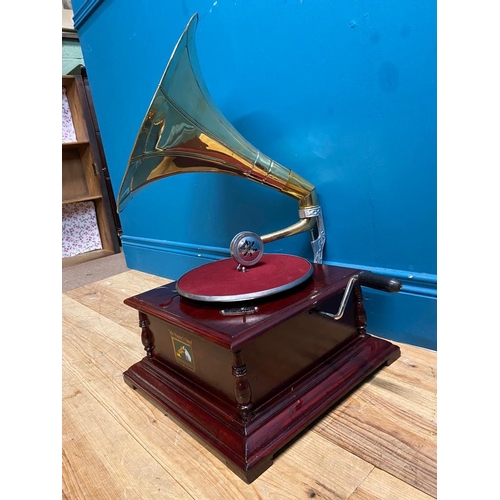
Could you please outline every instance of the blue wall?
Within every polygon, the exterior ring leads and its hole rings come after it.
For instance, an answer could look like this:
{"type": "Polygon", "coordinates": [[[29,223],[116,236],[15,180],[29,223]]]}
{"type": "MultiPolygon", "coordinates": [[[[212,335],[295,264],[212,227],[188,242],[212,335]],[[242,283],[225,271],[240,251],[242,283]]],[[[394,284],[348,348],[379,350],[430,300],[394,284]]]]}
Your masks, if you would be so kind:
{"type": "MultiPolygon", "coordinates": [[[[397,277],[403,282],[404,291],[394,296],[365,289],[369,331],[387,338],[436,349],[436,1],[360,0],[356,1],[308,0],[187,0],[175,2],[100,0],[73,0],[74,20],[80,38],[115,194],[120,185],[136,135],[174,46],[192,14],[198,12],[200,16],[196,37],[200,65],[209,91],[221,111],[246,139],[272,158],[315,184],[324,214],[327,238],[324,263],[370,270],[397,277]]],[[[273,190],[243,179],[211,174],[191,174],[167,178],[153,184],[138,194],[121,214],[124,254],[130,268],[174,279],[196,266],[229,255],[228,246],[235,233],[247,229],[263,235],[297,221],[297,202],[273,190]]],[[[312,259],[309,234],[302,234],[266,245],[266,251],[293,253],[312,259]]]]}

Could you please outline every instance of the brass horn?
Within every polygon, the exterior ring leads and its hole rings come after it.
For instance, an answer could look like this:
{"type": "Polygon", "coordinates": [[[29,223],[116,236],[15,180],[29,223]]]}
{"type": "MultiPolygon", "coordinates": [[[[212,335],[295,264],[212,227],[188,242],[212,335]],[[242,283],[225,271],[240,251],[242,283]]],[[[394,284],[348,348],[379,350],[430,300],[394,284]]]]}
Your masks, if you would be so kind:
{"type": "Polygon", "coordinates": [[[317,202],[315,187],[300,176],[271,159],[247,142],[220,112],[212,100],[201,75],[196,52],[194,36],[199,16],[194,14],[187,25],[172,54],[138,133],[118,195],[118,211],[122,211],[133,195],[149,183],[171,175],[192,172],[212,172],[236,175],[272,187],[298,200],[300,220],[293,225],[259,237],[263,243],[269,242],[306,231],[311,231],[314,262],[321,263],[323,248],[326,239],[321,209],[317,202]],[[314,235],[314,225],[319,235],[314,235]]]}

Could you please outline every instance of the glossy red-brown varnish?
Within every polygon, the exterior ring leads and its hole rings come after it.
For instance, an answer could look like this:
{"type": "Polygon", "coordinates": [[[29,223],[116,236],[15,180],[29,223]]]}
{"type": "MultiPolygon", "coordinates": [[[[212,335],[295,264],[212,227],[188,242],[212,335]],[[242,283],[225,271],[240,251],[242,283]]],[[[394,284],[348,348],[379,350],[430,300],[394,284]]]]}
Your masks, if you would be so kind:
{"type": "Polygon", "coordinates": [[[124,373],[125,381],[180,424],[223,461],[242,479],[250,483],[270,466],[275,453],[383,364],[392,363],[400,354],[399,348],[389,342],[366,334],[366,321],[361,288],[355,285],[342,319],[337,321],[323,315],[319,311],[336,313],[349,278],[359,271],[338,267],[314,264],[314,272],[311,278],[293,290],[248,304],[258,307],[257,313],[237,316],[223,316],[220,309],[243,306],[240,304],[220,304],[196,302],[179,296],[175,290],[175,282],[126,299],[125,303],[138,310],[142,342],[147,355],[124,373]],[[176,351],[180,344],[188,348],[190,361],[183,360],[176,351]]]}

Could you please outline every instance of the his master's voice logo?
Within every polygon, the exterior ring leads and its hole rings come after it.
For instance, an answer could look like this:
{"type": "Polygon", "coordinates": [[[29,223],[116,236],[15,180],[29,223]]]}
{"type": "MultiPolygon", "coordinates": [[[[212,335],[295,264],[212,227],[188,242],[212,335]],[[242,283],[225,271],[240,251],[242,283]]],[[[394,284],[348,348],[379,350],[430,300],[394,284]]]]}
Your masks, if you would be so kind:
{"type": "Polygon", "coordinates": [[[191,346],[187,343],[176,338],[172,337],[173,346],[176,360],[178,363],[194,371],[195,368],[193,351],[191,346]]]}

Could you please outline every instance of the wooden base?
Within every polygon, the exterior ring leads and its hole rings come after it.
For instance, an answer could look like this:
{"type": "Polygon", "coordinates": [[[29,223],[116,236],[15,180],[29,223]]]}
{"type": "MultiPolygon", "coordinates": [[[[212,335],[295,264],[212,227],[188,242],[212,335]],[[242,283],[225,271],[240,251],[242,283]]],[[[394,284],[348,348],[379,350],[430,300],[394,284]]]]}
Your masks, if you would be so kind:
{"type": "Polygon", "coordinates": [[[259,310],[255,314],[225,317],[220,312],[223,306],[198,304],[176,295],[174,283],[128,299],[124,302],[138,309],[143,343],[147,356],[124,372],[125,382],[176,421],[209,449],[243,480],[250,483],[270,466],[276,453],[376,370],[385,364],[390,364],[400,356],[400,348],[387,341],[366,334],[365,319],[360,286],[355,288],[343,318],[337,321],[323,315],[320,311],[336,311],[349,277],[357,271],[316,265],[312,280],[299,289],[274,299],[255,303],[259,310]]]}
{"type": "Polygon", "coordinates": [[[250,483],[272,465],[273,455],[287,443],[383,364],[390,364],[399,357],[399,348],[386,341],[366,335],[338,354],[327,359],[311,372],[305,375],[266,403],[248,420],[235,417],[223,401],[215,399],[212,394],[180,378],[178,374],[146,357],[124,373],[124,379],[129,385],[188,430],[242,479],[250,483]]]}

